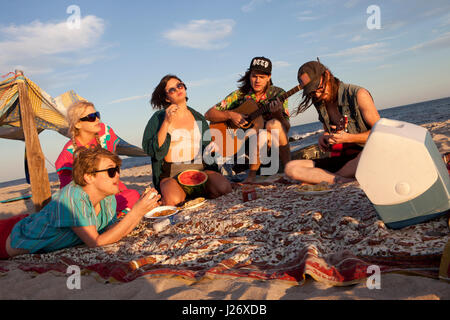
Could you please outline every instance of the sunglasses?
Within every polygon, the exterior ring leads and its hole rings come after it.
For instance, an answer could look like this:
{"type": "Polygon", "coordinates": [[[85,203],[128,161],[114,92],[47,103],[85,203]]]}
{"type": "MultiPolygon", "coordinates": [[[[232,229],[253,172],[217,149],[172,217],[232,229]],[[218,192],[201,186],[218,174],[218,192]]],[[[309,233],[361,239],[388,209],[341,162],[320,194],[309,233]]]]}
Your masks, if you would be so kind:
{"type": "Polygon", "coordinates": [[[97,118],[100,119],[100,114],[97,110],[97,112],[91,113],[86,116],[79,119],[79,121],[85,121],[92,122],[96,121],[97,118]]]}
{"type": "Polygon", "coordinates": [[[181,90],[182,88],[186,89],[186,87],[184,83],[183,82],[179,82],[176,86],[177,87],[172,87],[167,90],[167,93],[169,94],[173,94],[178,90],[176,89],[181,90]]]}
{"type": "Polygon", "coordinates": [[[114,167],[106,169],[93,171],[93,173],[95,173],[107,171],[108,175],[110,178],[114,178],[116,175],[116,173],[119,173],[120,175],[120,168],[121,167],[118,166],[114,167]]]}

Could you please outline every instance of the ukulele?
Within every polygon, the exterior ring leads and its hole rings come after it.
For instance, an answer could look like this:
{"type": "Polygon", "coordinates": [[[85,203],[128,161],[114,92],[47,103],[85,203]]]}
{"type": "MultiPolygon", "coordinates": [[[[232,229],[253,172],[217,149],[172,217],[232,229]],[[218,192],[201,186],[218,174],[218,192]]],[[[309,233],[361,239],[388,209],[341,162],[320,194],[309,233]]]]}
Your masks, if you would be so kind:
{"type": "MultiPolygon", "coordinates": [[[[240,149],[248,136],[244,134],[247,129],[253,129],[258,130],[264,128],[264,122],[262,115],[270,112],[270,103],[277,98],[262,102],[257,102],[252,99],[247,100],[238,107],[231,110],[244,115],[247,122],[245,125],[237,126],[230,120],[222,122],[211,122],[210,125],[212,140],[216,142],[223,157],[227,157],[234,156],[240,149]],[[237,130],[239,129],[244,131],[237,130]]],[[[282,103],[289,97],[304,88],[300,85],[297,85],[289,91],[282,94],[277,97],[282,103]]]]}

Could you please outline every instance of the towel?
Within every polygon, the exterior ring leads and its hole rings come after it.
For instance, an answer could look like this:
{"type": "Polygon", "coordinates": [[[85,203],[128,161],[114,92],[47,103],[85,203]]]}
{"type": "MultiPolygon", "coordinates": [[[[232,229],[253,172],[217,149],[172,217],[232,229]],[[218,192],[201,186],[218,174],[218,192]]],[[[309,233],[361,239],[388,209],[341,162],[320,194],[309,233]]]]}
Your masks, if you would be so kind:
{"type": "Polygon", "coordinates": [[[12,230],[16,223],[28,216],[30,214],[21,214],[23,215],[14,216],[10,218],[0,220],[0,259],[8,259],[9,257],[6,250],[6,242],[12,230]]]}

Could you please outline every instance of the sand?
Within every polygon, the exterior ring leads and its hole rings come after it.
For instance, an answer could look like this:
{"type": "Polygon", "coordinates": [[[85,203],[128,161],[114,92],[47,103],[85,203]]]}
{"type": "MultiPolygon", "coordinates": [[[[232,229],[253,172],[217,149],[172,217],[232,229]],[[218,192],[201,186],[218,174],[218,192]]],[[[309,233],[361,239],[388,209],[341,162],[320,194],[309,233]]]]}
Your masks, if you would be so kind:
{"type": "MultiPolygon", "coordinates": [[[[0,299],[111,299],[194,300],[203,299],[226,300],[294,300],[301,299],[340,300],[344,299],[397,300],[423,299],[430,300],[450,299],[450,283],[438,280],[424,277],[392,273],[381,274],[380,289],[370,289],[365,281],[351,286],[335,287],[316,281],[308,276],[302,285],[276,280],[261,281],[242,278],[224,278],[211,280],[205,279],[198,282],[192,282],[178,278],[169,278],[141,277],[129,283],[109,283],[94,274],[81,275],[80,289],[69,289],[67,283],[69,274],[49,272],[43,274],[27,273],[20,270],[13,270],[0,275],[0,299]]],[[[149,165],[124,169],[121,173],[121,180],[130,187],[142,192],[151,180],[151,169],[149,165]]],[[[429,130],[441,153],[450,152],[449,131],[450,119],[444,122],[432,123],[423,126],[429,130]]],[[[32,212],[33,203],[29,199],[4,204],[0,204],[0,219],[10,217],[18,214],[32,212]]],[[[29,185],[17,182],[1,183],[0,200],[6,199],[30,193],[29,185]]],[[[59,185],[58,181],[51,181],[52,192],[56,191],[59,185]]]]}

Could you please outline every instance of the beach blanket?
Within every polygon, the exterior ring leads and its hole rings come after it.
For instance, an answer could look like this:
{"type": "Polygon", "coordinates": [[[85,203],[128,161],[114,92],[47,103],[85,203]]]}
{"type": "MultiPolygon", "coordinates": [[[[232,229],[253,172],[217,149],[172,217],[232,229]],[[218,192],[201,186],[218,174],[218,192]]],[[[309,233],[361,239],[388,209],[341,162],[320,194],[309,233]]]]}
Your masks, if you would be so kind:
{"type": "Polygon", "coordinates": [[[257,200],[243,202],[241,186],[236,186],[231,194],[212,200],[208,200],[200,207],[184,210],[178,214],[190,218],[174,225],[170,225],[157,234],[152,228],[153,220],[143,220],[132,233],[117,243],[100,248],[90,249],[84,246],[61,250],[53,253],[20,256],[6,261],[0,261],[0,272],[18,268],[26,271],[43,272],[54,270],[66,272],[68,265],[76,265],[87,271],[96,272],[102,279],[126,282],[142,276],[159,277],[163,276],[180,277],[194,281],[220,277],[245,277],[264,280],[282,280],[302,284],[307,274],[318,281],[337,286],[354,284],[369,278],[377,270],[381,272],[406,272],[438,279],[441,256],[447,242],[450,238],[446,217],[397,230],[389,230],[379,218],[369,200],[356,182],[349,183],[327,191],[311,193],[299,192],[298,185],[287,183],[282,179],[274,183],[256,186],[257,200]]]}

